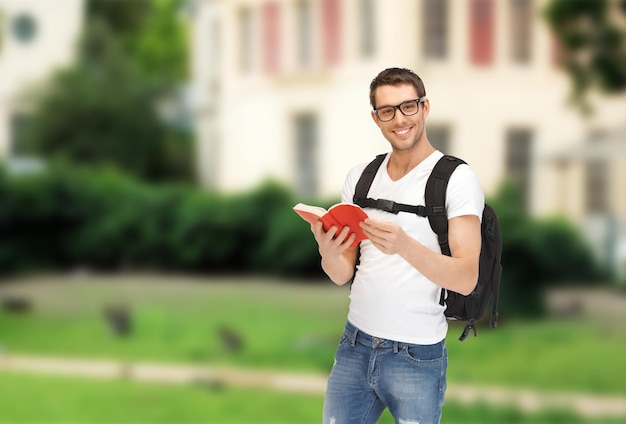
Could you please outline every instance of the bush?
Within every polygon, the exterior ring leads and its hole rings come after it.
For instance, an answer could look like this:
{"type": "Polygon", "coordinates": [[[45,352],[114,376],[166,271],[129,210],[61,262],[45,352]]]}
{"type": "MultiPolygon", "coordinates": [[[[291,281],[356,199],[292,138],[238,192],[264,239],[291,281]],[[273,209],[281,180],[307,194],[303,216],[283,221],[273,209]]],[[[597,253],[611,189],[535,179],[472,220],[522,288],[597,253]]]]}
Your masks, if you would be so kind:
{"type": "MultiPolygon", "coordinates": [[[[40,174],[13,177],[0,171],[0,230],[4,236],[0,248],[0,267],[3,273],[84,267],[102,270],[116,270],[124,268],[187,272],[256,272],[303,277],[322,276],[317,245],[308,225],[290,209],[295,202],[289,190],[274,182],[266,182],[248,193],[223,194],[182,185],[147,185],[114,170],[81,169],[57,164],[40,174]]],[[[522,212],[519,193],[512,186],[504,185],[496,197],[490,201],[500,218],[503,241],[501,305],[503,315],[541,316],[544,311],[542,301],[544,289],[550,285],[576,282],[587,283],[598,279],[599,272],[590,249],[576,229],[563,219],[532,220],[522,212]]],[[[321,202],[324,207],[335,202],[321,202]]]]}
{"type": "Polygon", "coordinates": [[[64,261],[55,246],[59,243],[57,228],[64,227],[62,217],[58,216],[61,211],[53,204],[51,191],[40,185],[34,178],[23,178],[16,181],[10,180],[7,175],[3,172],[0,184],[0,196],[4,199],[0,203],[0,231],[2,238],[0,245],[0,269],[4,272],[12,272],[19,269],[35,269],[44,268],[55,262],[64,261]]]}
{"type": "Polygon", "coordinates": [[[0,265],[5,273],[83,267],[105,271],[123,268],[189,272],[245,272],[260,271],[301,275],[309,275],[319,269],[318,252],[308,226],[291,209],[293,202],[290,192],[277,183],[267,182],[251,192],[227,195],[182,185],[146,185],[113,169],[105,170],[82,169],[56,163],[43,173],[14,177],[0,172],[0,194],[4,198],[0,208],[0,229],[4,235],[0,250],[0,265]]]}
{"type": "Polygon", "coordinates": [[[276,212],[269,222],[267,236],[260,247],[253,263],[254,267],[264,272],[282,275],[311,277],[322,275],[317,244],[310,229],[310,225],[304,221],[289,208],[284,208],[276,212]]]}
{"type": "Polygon", "coordinates": [[[519,191],[512,185],[505,183],[491,202],[499,217],[503,241],[502,262],[503,269],[500,295],[501,315],[533,317],[539,317],[545,314],[545,306],[543,302],[543,293],[547,287],[561,284],[586,283],[597,281],[601,274],[599,266],[594,262],[592,250],[575,228],[563,218],[554,217],[535,221],[525,214],[519,191]]]}

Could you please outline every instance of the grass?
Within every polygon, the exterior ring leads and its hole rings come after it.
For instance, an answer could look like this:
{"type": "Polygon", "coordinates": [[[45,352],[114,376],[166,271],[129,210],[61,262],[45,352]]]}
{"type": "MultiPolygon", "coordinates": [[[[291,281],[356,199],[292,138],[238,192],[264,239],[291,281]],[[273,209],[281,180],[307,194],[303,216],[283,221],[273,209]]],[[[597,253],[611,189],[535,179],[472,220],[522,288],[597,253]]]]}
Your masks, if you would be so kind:
{"type": "MultiPolygon", "coordinates": [[[[453,381],[494,383],[499,385],[541,388],[546,390],[575,391],[626,395],[626,370],[621,365],[626,347],[626,332],[600,321],[575,321],[547,321],[507,323],[497,330],[485,329],[479,332],[479,338],[466,340],[463,344],[450,342],[448,378],[453,381]]],[[[452,329],[449,334],[457,334],[452,329]]]]}
{"type": "Polygon", "coordinates": [[[96,385],[92,381],[74,378],[26,375],[0,372],[0,422],[97,423],[149,422],[154,423],[197,423],[201,422],[238,423],[256,422],[269,423],[319,422],[321,418],[320,397],[239,389],[219,389],[193,385],[175,386],[138,383],[120,380],[112,381],[98,381],[96,385]],[[33,398],[37,406],[33,407],[33,398]]]}
{"type": "MultiPolygon", "coordinates": [[[[9,352],[68,357],[113,358],[126,361],[175,362],[248,367],[324,373],[329,370],[347,311],[349,289],[330,284],[298,284],[255,279],[147,277],[61,277],[11,281],[0,284],[0,296],[17,295],[31,299],[33,306],[31,312],[20,314],[0,311],[0,348],[9,352]],[[102,311],[106,304],[123,303],[132,308],[133,332],[128,338],[115,337],[107,328],[102,311]],[[219,328],[227,328],[243,339],[243,347],[236,351],[229,351],[220,340],[219,328]]],[[[220,390],[195,385],[163,386],[126,381],[92,381],[70,378],[0,373],[0,422],[33,422],[45,415],[50,422],[319,422],[322,397],[227,388],[220,390]],[[41,407],[34,409],[28,399],[43,399],[41,407]]],[[[457,382],[562,391],[626,395],[626,368],[621,366],[626,345],[626,333],[621,322],[590,320],[511,322],[505,320],[498,330],[479,329],[479,336],[461,343],[456,340],[461,328],[452,326],[448,343],[450,359],[448,376],[449,386],[457,382]]],[[[540,414],[523,414],[513,408],[496,408],[479,404],[467,406],[447,402],[444,422],[587,422],[565,411],[545,411],[540,414]]],[[[380,422],[394,422],[387,413],[380,422]]]]}
{"type": "MultiPolygon", "coordinates": [[[[348,289],[330,284],[288,284],[261,280],[168,278],[130,278],[91,277],[87,278],[56,278],[14,282],[0,286],[0,296],[9,294],[26,296],[33,300],[33,311],[26,314],[10,314],[0,311],[0,344],[10,351],[36,354],[132,360],[215,364],[321,372],[330,370],[336,345],[347,313],[348,289]],[[107,328],[102,312],[104,305],[123,302],[131,308],[134,320],[132,337],[116,338],[107,328]],[[226,349],[219,334],[220,328],[227,328],[243,339],[243,347],[235,352],[226,349]]],[[[450,361],[448,377],[450,381],[475,382],[558,390],[590,391],[601,393],[626,394],[626,368],[620,366],[622,354],[626,349],[626,334],[621,326],[597,321],[572,320],[568,321],[506,322],[497,330],[480,329],[478,338],[471,337],[463,343],[457,341],[458,327],[451,327],[448,342],[450,361]]]]}
{"type": "Polygon", "coordinates": [[[142,280],[110,280],[105,278],[73,281],[42,281],[10,287],[13,291],[30,297],[34,304],[33,312],[24,315],[0,313],[0,341],[10,350],[43,354],[119,358],[127,360],[146,360],[201,363],[221,363],[271,368],[276,367],[309,370],[327,370],[332,362],[332,353],[343,325],[347,308],[346,291],[342,288],[330,291],[328,286],[274,284],[233,280],[223,280],[209,284],[187,279],[173,279],[167,283],[142,280]],[[102,312],[106,304],[121,303],[131,306],[133,318],[133,335],[128,338],[115,338],[107,327],[102,312]],[[219,335],[220,328],[226,328],[242,337],[244,347],[235,353],[226,349],[219,335]]]}
{"type": "MultiPolygon", "coordinates": [[[[199,385],[189,385],[175,386],[140,383],[122,380],[94,382],[78,378],[43,376],[0,372],[0,421],[15,423],[171,423],[297,423],[317,423],[321,421],[322,396],[318,396],[239,389],[207,387],[199,385]],[[33,408],[33,398],[37,403],[33,408]]],[[[503,423],[558,423],[617,424],[624,419],[584,419],[566,411],[543,411],[539,413],[522,413],[513,408],[488,406],[483,404],[467,406],[448,401],[444,407],[443,423],[475,423],[480,424],[503,423]]],[[[394,423],[390,414],[386,411],[378,422],[385,424],[394,423]]]]}

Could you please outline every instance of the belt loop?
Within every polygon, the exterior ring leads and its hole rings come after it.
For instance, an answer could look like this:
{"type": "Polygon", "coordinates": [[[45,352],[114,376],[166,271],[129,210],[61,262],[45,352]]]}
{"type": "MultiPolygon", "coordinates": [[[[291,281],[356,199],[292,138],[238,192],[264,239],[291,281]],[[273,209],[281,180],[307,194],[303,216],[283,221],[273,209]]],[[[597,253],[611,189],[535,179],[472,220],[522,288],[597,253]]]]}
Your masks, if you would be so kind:
{"type": "Polygon", "coordinates": [[[398,341],[394,341],[393,344],[393,351],[394,353],[398,353],[399,349],[399,343],[398,341]]]}
{"type": "Polygon", "coordinates": [[[358,328],[354,327],[354,331],[351,338],[351,347],[355,347],[356,343],[357,336],[359,331],[358,328]]]}

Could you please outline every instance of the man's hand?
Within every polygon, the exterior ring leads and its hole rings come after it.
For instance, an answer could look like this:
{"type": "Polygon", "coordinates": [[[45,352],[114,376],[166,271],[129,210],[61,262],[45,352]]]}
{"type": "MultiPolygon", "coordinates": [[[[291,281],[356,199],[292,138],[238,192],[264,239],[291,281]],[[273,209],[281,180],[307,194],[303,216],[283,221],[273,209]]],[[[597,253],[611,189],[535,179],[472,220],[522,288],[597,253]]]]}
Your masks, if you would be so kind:
{"type": "Polygon", "coordinates": [[[351,246],[356,238],[356,234],[350,232],[350,227],[344,227],[339,233],[337,227],[333,226],[326,232],[321,221],[317,221],[315,224],[311,225],[311,229],[319,246],[319,251],[322,258],[321,263],[323,269],[333,282],[338,285],[342,285],[350,281],[354,274],[355,265],[358,251],[356,247],[352,248],[351,246]]]}
{"type": "Polygon", "coordinates": [[[331,227],[327,232],[324,231],[322,222],[320,220],[311,225],[311,229],[319,246],[319,252],[322,258],[332,259],[340,257],[352,244],[356,238],[356,234],[350,232],[350,228],[346,226],[339,232],[336,226],[331,227]]]}
{"type": "Polygon", "coordinates": [[[386,222],[369,218],[360,223],[361,227],[368,238],[372,243],[376,247],[385,254],[395,254],[400,253],[402,249],[407,247],[408,236],[400,226],[390,222],[386,222]]]}

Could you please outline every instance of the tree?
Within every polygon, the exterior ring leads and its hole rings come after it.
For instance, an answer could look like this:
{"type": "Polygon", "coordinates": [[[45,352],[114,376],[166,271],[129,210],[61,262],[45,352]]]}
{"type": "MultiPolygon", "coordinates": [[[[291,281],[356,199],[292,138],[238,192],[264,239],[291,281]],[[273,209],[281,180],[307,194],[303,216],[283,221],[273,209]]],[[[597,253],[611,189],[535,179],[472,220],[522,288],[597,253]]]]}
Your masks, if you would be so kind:
{"type": "MultiPolygon", "coordinates": [[[[189,168],[176,164],[176,159],[168,156],[168,138],[172,136],[157,115],[154,105],[158,98],[158,89],[127,74],[119,74],[113,77],[92,72],[89,68],[84,66],[73,68],[58,75],[52,86],[40,100],[24,133],[25,151],[51,159],[62,158],[80,164],[114,166],[144,180],[154,181],[170,179],[188,179],[189,168]]],[[[184,150],[189,150],[189,146],[185,146],[181,143],[179,147],[184,150]]]]}
{"type": "Polygon", "coordinates": [[[80,164],[114,166],[142,179],[151,181],[172,180],[191,180],[193,176],[191,133],[183,128],[174,128],[164,122],[157,108],[160,103],[171,96],[177,82],[184,78],[184,65],[176,65],[161,69],[157,64],[165,59],[184,58],[186,54],[181,35],[175,36],[176,31],[183,31],[178,23],[169,25],[164,11],[171,11],[178,0],[140,1],[136,2],[92,0],[88,9],[88,23],[79,46],[78,56],[75,65],[56,74],[42,90],[34,94],[33,101],[35,107],[22,137],[25,152],[51,159],[61,158],[80,164]],[[158,48],[159,41],[171,36],[178,41],[165,42],[166,48],[158,48]],[[153,58],[152,62],[146,63],[145,56],[153,58]]]}
{"type": "Polygon", "coordinates": [[[132,55],[135,59],[140,72],[146,75],[156,75],[166,81],[177,82],[185,79],[188,73],[188,48],[189,42],[186,30],[181,15],[181,11],[184,5],[184,0],[155,0],[145,20],[144,28],[131,42],[132,55]]]}
{"type": "Polygon", "coordinates": [[[187,0],[90,0],[88,4],[88,19],[91,23],[96,22],[103,22],[114,34],[122,49],[122,53],[130,64],[147,78],[152,78],[175,83],[185,79],[187,74],[188,54],[188,36],[181,14],[187,0]]]}
{"type": "Polygon", "coordinates": [[[99,21],[106,22],[118,35],[125,36],[129,36],[140,31],[149,12],[151,0],[88,0],[86,8],[86,18],[88,22],[99,21]]]}
{"type": "Polygon", "coordinates": [[[562,62],[572,81],[572,100],[585,110],[589,110],[587,95],[590,90],[595,88],[605,93],[620,93],[626,91],[626,29],[624,23],[626,19],[626,0],[551,0],[544,12],[546,19],[562,50],[562,62]]]}

